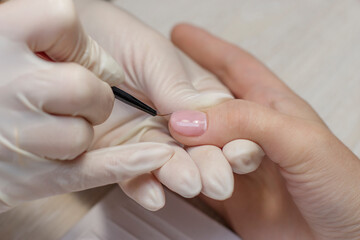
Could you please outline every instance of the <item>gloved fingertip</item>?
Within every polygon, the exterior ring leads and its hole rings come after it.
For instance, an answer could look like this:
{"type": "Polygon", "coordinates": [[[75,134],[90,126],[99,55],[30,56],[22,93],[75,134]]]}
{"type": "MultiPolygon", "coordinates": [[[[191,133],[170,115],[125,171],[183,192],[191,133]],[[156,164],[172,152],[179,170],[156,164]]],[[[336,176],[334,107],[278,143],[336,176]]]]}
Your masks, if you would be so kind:
{"type": "Polygon", "coordinates": [[[165,203],[165,197],[164,193],[163,188],[160,183],[157,182],[156,184],[148,184],[147,188],[145,189],[144,190],[142,195],[141,193],[141,197],[137,199],[137,202],[141,204],[142,206],[148,210],[152,211],[156,211],[164,207],[165,203]]]}
{"type": "Polygon", "coordinates": [[[162,171],[168,172],[162,168],[158,170],[154,171],[155,176],[167,187],[171,190],[182,196],[186,198],[191,198],[197,196],[201,191],[202,187],[201,180],[200,176],[198,172],[190,169],[183,168],[182,170],[172,174],[171,179],[168,174],[162,174],[162,171]]]}
{"type": "Polygon", "coordinates": [[[234,173],[241,174],[246,174],[255,171],[260,165],[265,154],[261,147],[255,143],[248,140],[239,139],[230,142],[225,145],[222,150],[224,155],[228,160],[232,168],[234,173]]]}
{"type": "Polygon", "coordinates": [[[157,194],[150,194],[154,196],[149,196],[144,199],[144,201],[141,201],[140,204],[145,208],[150,211],[157,211],[164,207],[165,205],[165,198],[157,194]]]}
{"type": "Polygon", "coordinates": [[[233,174],[229,165],[228,166],[227,164],[228,168],[223,168],[220,166],[218,166],[216,171],[209,171],[206,175],[206,172],[203,172],[205,176],[202,176],[203,186],[202,193],[208,197],[217,200],[224,200],[228,198],[232,195],[234,188],[234,178],[233,174]]]}
{"type": "Polygon", "coordinates": [[[124,182],[118,184],[122,189],[129,197],[148,210],[152,211],[156,211],[164,207],[165,203],[165,196],[162,185],[157,181],[151,173],[147,173],[149,174],[144,174],[124,182]]]}
{"type": "Polygon", "coordinates": [[[221,181],[216,181],[216,183],[212,183],[211,186],[204,187],[202,191],[202,193],[206,196],[215,200],[223,201],[231,197],[234,189],[234,181],[232,176],[232,179],[229,179],[221,181]]]}
{"type": "Polygon", "coordinates": [[[150,188],[152,189],[147,189],[140,194],[136,196],[128,193],[126,194],[140,205],[146,209],[150,211],[157,211],[164,207],[165,205],[165,197],[163,191],[158,188],[150,188]]]}
{"type": "Polygon", "coordinates": [[[180,175],[181,174],[177,174],[177,176],[180,183],[181,181],[181,187],[178,187],[176,190],[177,193],[182,196],[186,198],[191,198],[196,196],[201,192],[202,186],[200,178],[200,176],[194,176],[193,173],[192,173],[188,171],[185,171],[180,175]]]}

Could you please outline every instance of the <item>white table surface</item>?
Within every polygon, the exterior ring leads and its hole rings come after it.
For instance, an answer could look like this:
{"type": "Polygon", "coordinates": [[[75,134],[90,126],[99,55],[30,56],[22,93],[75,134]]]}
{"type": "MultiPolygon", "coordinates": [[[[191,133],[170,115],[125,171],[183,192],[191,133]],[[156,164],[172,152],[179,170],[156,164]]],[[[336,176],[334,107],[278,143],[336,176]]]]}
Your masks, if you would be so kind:
{"type": "MultiPolygon", "coordinates": [[[[163,0],[117,0],[116,3],[134,14],[168,37],[171,26],[179,22],[189,22],[205,28],[217,35],[250,51],[266,64],[297,93],[308,101],[319,113],[334,133],[351,149],[360,157],[360,19],[360,1],[354,0],[296,0],[292,1],[282,0],[195,0],[181,0],[177,1],[163,0]]],[[[40,200],[25,204],[5,213],[0,215],[0,239],[56,239],[62,236],[108,191],[110,187],[104,187],[78,193],[68,194],[40,200]]]]}

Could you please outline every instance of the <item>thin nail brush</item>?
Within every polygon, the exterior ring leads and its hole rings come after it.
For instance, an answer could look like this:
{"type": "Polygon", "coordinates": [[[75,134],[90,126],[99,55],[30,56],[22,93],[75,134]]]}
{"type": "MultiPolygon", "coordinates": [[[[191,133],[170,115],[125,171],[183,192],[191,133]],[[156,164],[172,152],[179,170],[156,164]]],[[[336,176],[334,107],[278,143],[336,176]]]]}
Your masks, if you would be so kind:
{"type": "Polygon", "coordinates": [[[124,91],[116,87],[112,87],[112,90],[115,96],[115,98],[125,103],[126,104],[138,109],[149,114],[153,116],[158,116],[157,111],[141,101],[124,91]]]}

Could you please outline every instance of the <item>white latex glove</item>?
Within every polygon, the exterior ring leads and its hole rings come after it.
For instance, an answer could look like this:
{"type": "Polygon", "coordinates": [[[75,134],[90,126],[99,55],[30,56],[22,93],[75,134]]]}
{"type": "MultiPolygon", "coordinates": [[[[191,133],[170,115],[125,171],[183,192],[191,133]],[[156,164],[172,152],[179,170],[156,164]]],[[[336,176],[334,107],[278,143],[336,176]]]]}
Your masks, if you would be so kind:
{"type": "Polygon", "coordinates": [[[149,172],[160,167],[172,156],[173,150],[164,144],[150,143],[105,148],[84,153],[89,147],[92,141],[94,132],[93,125],[101,123],[111,114],[114,98],[109,84],[119,83],[124,77],[117,63],[84,33],[75,12],[73,2],[69,0],[13,0],[0,5],[0,213],[22,202],[51,195],[75,191],[118,182],[149,172]],[[53,59],[64,63],[56,63],[45,61],[37,57],[33,52],[44,52],[53,59]],[[60,160],[75,159],[71,161],[58,161],[60,160]],[[103,82],[99,78],[108,82],[103,82]]]}
{"type": "MultiPolygon", "coordinates": [[[[76,0],[77,6],[82,21],[88,33],[122,65],[126,75],[125,81],[120,87],[129,92],[148,104],[155,106],[160,113],[164,114],[183,109],[202,109],[233,98],[229,91],[213,76],[198,66],[186,56],[181,53],[165,38],[140,22],[132,16],[108,3],[94,0],[76,0]]],[[[232,169],[236,172],[243,173],[255,170],[260,163],[263,156],[262,150],[249,141],[236,142],[223,153],[220,148],[213,146],[204,146],[192,148],[189,153],[170,136],[167,127],[167,121],[161,117],[154,118],[120,104],[115,104],[114,110],[108,121],[96,128],[96,135],[93,148],[99,148],[127,143],[146,142],[155,142],[166,143],[174,148],[175,154],[164,166],[150,174],[146,174],[119,184],[127,194],[146,208],[153,210],[161,208],[165,204],[164,194],[160,182],[172,190],[185,197],[192,197],[201,192],[211,198],[222,200],[231,196],[234,183],[232,169]],[[244,162],[249,162],[251,167],[244,168],[244,162]]]]}

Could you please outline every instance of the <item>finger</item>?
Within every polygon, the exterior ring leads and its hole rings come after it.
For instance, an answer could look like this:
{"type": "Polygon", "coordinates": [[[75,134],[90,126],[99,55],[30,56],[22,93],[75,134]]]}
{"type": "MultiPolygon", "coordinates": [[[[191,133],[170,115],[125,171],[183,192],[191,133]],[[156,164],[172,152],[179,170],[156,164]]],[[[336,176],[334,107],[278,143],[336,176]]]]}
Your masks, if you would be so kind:
{"type": "Polygon", "coordinates": [[[172,41],[182,50],[198,63],[219,77],[233,93],[235,97],[253,101],[268,106],[285,113],[300,117],[306,117],[313,120],[322,121],[316,113],[307,103],[295,94],[263,64],[250,54],[238,47],[213,36],[202,29],[186,24],[182,24],[175,27],[172,33],[172,41]]]}
{"type": "MultiPolygon", "coordinates": [[[[49,117],[44,120],[42,115],[41,118],[28,116],[28,120],[29,124],[23,125],[21,131],[14,133],[11,138],[13,138],[10,142],[16,143],[15,144],[16,149],[22,149],[41,157],[49,159],[66,160],[73,159],[88,149],[93,139],[94,131],[91,125],[85,120],[81,118],[61,117],[62,116],[54,117],[49,117]]],[[[20,154],[21,150],[17,153],[20,154]]]]}
{"type": "Polygon", "coordinates": [[[6,22],[8,26],[3,26],[0,31],[10,35],[16,39],[27,42],[31,50],[35,52],[45,52],[53,60],[63,62],[75,62],[85,67],[91,71],[98,77],[111,85],[117,85],[124,81],[124,74],[122,70],[115,60],[84,32],[79,20],[72,0],[35,0],[30,2],[25,0],[19,0],[17,1],[12,1],[4,5],[1,11],[5,14],[0,14],[0,22],[6,22]]]}
{"type": "Polygon", "coordinates": [[[168,134],[159,129],[148,130],[141,138],[141,141],[145,142],[148,141],[164,143],[168,145],[173,149],[174,153],[170,160],[159,169],[153,172],[154,174],[159,181],[171,190],[179,194],[184,197],[193,197],[199,194],[201,190],[201,180],[198,168],[194,162],[190,157],[187,152],[174,141],[168,134]]]}
{"type": "Polygon", "coordinates": [[[123,191],[131,198],[145,208],[151,211],[156,211],[162,208],[165,204],[165,195],[161,184],[151,173],[147,173],[136,177],[131,179],[127,181],[121,182],[119,184],[123,191]]]}
{"type": "Polygon", "coordinates": [[[202,66],[219,76],[222,80],[234,93],[237,98],[245,98],[246,94],[259,87],[266,87],[276,88],[286,92],[290,90],[273,74],[261,63],[251,55],[238,47],[213,36],[204,30],[187,24],[180,24],[173,29],[172,36],[172,41],[182,50],[202,66]]]}
{"type": "Polygon", "coordinates": [[[222,150],[226,158],[229,162],[231,166],[233,171],[238,174],[246,174],[255,171],[259,166],[265,154],[259,145],[251,141],[243,139],[239,139],[231,141],[224,146],[222,150]]]}
{"type": "Polygon", "coordinates": [[[182,111],[172,114],[169,124],[169,128],[172,136],[180,142],[186,145],[193,146],[207,144],[216,145],[220,147],[231,141],[238,139],[247,139],[252,141],[258,143],[270,158],[281,166],[286,167],[302,160],[300,156],[304,156],[311,152],[310,150],[304,152],[304,149],[312,148],[324,141],[323,136],[327,136],[328,130],[322,125],[315,122],[301,120],[294,117],[285,116],[263,106],[253,103],[240,100],[232,100],[209,109],[206,113],[190,111],[182,111]],[[308,138],[309,132],[318,134],[312,134],[311,142],[302,140],[308,138]]]}
{"type": "Polygon", "coordinates": [[[7,188],[4,193],[9,201],[17,204],[15,199],[21,199],[21,201],[26,201],[47,196],[72,192],[79,191],[106,185],[126,181],[135,177],[152,171],[160,167],[168,161],[173,154],[173,150],[164,144],[154,143],[137,143],[101,149],[89,152],[72,161],[34,161],[31,165],[33,171],[29,172],[27,168],[23,171],[23,175],[18,176],[25,181],[20,181],[17,188],[7,188]],[[27,187],[28,181],[25,180],[31,177],[31,188],[27,187]]]}
{"type": "Polygon", "coordinates": [[[214,146],[208,145],[200,146],[188,148],[187,151],[192,159],[197,164],[200,174],[202,181],[202,188],[201,192],[208,197],[218,200],[225,200],[231,196],[234,188],[234,180],[232,170],[227,160],[222,153],[220,148],[214,146]]]}
{"type": "Polygon", "coordinates": [[[198,168],[190,157],[185,150],[178,146],[173,146],[174,152],[175,152],[170,161],[169,161],[163,166],[159,169],[154,172],[154,174],[159,181],[171,190],[186,198],[190,198],[195,196],[199,194],[201,190],[201,180],[198,168]]]}
{"type": "Polygon", "coordinates": [[[79,174],[79,180],[86,180],[86,182],[79,181],[85,186],[82,186],[80,190],[117,182],[122,182],[143,174],[148,173],[157,169],[168,162],[174,153],[174,150],[164,144],[156,143],[139,143],[135,144],[130,144],[97,150],[84,155],[79,161],[83,161],[83,165],[79,163],[75,166],[80,167],[75,170],[83,172],[79,174]],[[85,178],[90,178],[89,181],[85,178]]]}
{"type": "Polygon", "coordinates": [[[105,121],[111,113],[114,101],[114,97],[110,87],[106,83],[99,81],[97,77],[88,70],[73,63],[64,63],[60,64],[51,64],[50,67],[36,72],[23,82],[19,90],[24,95],[23,98],[26,99],[36,107],[49,113],[58,115],[77,116],[84,118],[94,125],[99,124],[105,121]]]}

